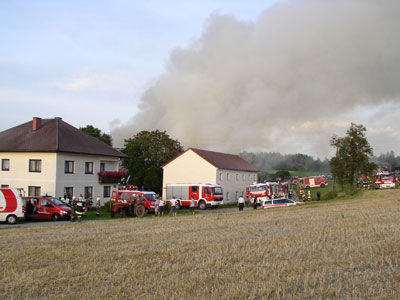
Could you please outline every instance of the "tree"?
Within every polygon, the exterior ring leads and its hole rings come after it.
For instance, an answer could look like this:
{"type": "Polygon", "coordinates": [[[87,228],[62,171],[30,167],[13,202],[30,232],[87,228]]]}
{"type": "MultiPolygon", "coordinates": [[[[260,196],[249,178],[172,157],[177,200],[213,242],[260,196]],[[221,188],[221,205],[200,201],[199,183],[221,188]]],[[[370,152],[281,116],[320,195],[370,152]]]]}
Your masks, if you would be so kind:
{"type": "Polygon", "coordinates": [[[363,125],[359,125],[352,123],[350,127],[347,131],[345,137],[339,137],[333,136],[331,140],[330,145],[337,148],[336,155],[330,161],[331,171],[334,177],[342,187],[343,191],[345,182],[349,183],[351,192],[353,191],[355,178],[361,174],[371,174],[377,167],[376,163],[370,162],[370,160],[373,156],[372,148],[369,144],[365,135],[366,129],[363,125]]]}
{"type": "Polygon", "coordinates": [[[130,183],[137,185],[139,188],[143,187],[161,194],[162,188],[162,166],[183,152],[183,149],[179,141],[171,139],[165,131],[154,130],[156,131],[142,131],[138,133],[132,138],[125,140],[125,146],[122,152],[129,156],[123,160],[123,164],[130,174],[130,183]]]}
{"type": "Polygon", "coordinates": [[[100,129],[96,128],[95,127],[91,125],[87,125],[86,127],[81,127],[78,129],[94,137],[111,146],[112,146],[112,139],[110,135],[105,133],[102,133],[100,129]]]}

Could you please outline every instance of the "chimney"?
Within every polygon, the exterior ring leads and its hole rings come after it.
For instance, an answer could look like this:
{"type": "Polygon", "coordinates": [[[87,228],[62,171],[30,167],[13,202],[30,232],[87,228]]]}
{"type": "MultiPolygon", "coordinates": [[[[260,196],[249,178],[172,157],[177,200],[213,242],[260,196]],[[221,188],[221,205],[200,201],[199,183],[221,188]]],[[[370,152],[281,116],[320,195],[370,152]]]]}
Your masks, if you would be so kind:
{"type": "Polygon", "coordinates": [[[37,117],[33,117],[32,128],[33,131],[37,131],[36,130],[40,129],[41,125],[41,123],[42,119],[37,117]]]}

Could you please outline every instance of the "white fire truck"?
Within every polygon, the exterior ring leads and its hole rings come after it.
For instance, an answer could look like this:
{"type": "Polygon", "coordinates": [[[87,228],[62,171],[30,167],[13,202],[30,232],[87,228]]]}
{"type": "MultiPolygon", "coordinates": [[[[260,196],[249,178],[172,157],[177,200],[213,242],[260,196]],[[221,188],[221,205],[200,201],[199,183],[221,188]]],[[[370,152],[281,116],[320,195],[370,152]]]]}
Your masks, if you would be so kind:
{"type": "Polygon", "coordinates": [[[380,188],[395,188],[395,183],[396,181],[394,176],[387,172],[378,172],[375,176],[375,180],[374,184],[375,188],[379,189],[380,188]]]}
{"type": "Polygon", "coordinates": [[[166,193],[167,201],[171,200],[174,196],[178,200],[177,205],[178,208],[182,206],[189,207],[192,197],[195,201],[195,206],[200,209],[204,210],[208,207],[216,207],[223,204],[223,190],[221,185],[215,184],[186,183],[182,184],[166,184],[166,193]]]}

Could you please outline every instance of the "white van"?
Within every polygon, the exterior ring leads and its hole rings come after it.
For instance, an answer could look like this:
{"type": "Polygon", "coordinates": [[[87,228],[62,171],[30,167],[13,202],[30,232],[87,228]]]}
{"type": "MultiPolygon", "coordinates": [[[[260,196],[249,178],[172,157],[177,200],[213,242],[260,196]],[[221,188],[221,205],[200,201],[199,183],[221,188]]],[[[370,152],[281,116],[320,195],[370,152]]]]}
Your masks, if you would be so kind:
{"type": "Polygon", "coordinates": [[[16,189],[4,188],[0,188],[0,222],[6,222],[10,224],[15,224],[18,220],[22,220],[25,218],[22,198],[19,193],[16,189]]]}

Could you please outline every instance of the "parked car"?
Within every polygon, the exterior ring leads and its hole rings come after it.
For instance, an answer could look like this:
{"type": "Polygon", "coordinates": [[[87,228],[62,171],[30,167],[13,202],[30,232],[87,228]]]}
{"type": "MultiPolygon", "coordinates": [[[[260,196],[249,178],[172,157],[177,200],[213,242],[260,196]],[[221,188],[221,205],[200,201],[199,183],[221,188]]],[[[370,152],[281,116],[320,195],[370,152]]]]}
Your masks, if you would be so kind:
{"type": "Polygon", "coordinates": [[[293,200],[285,198],[280,198],[276,199],[273,199],[265,200],[262,205],[263,208],[281,207],[285,206],[289,206],[301,204],[304,204],[304,202],[297,202],[293,200]]]}
{"type": "Polygon", "coordinates": [[[0,222],[6,222],[10,224],[15,224],[19,220],[23,220],[25,216],[24,211],[23,205],[23,201],[19,193],[16,189],[4,188],[0,188],[0,222]]]}
{"type": "Polygon", "coordinates": [[[26,213],[26,219],[37,220],[51,220],[56,221],[64,219],[66,220],[70,219],[71,215],[71,208],[58,199],[50,196],[31,196],[29,197],[23,197],[23,202],[26,213]]]}

